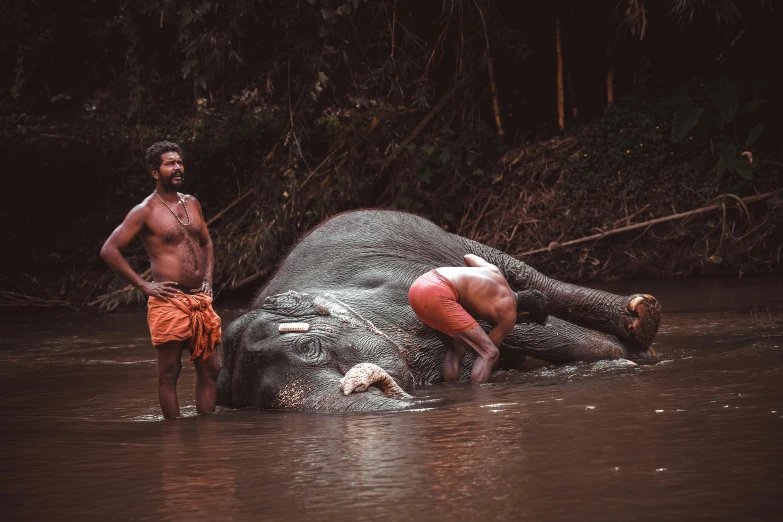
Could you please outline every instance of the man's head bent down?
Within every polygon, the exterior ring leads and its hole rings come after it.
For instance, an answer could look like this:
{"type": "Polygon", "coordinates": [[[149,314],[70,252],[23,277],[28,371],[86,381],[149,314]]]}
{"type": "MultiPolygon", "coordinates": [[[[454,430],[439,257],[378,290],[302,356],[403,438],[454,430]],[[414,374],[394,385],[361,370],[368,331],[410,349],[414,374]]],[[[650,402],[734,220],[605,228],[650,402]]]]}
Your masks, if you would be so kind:
{"type": "Polygon", "coordinates": [[[536,290],[517,291],[517,321],[527,318],[539,324],[543,324],[548,316],[548,300],[544,294],[536,290]]]}

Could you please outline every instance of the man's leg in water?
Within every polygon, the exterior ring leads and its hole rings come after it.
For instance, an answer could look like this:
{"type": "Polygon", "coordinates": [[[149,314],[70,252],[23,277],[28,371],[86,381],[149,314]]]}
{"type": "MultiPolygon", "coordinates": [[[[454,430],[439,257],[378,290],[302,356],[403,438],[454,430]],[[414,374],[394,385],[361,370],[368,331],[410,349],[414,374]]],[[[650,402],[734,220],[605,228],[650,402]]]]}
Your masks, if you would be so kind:
{"type": "Polygon", "coordinates": [[[216,381],[220,371],[220,367],[217,348],[206,360],[197,359],[194,362],[197,374],[195,400],[196,398],[196,407],[199,414],[215,411],[216,401],[216,381]]]}
{"type": "Polygon", "coordinates": [[[160,405],[165,419],[179,417],[180,411],[177,394],[177,381],[182,367],[181,360],[182,352],[186,345],[186,341],[171,341],[157,347],[158,357],[158,388],[160,405]]]}
{"type": "MultiPolygon", "coordinates": [[[[477,325],[457,334],[452,335],[454,346],[462,345],[470,348],[474,350],[477,356],[474,362],[471,372],[471,384],[482,384],[488,382],[491,373],[500,356],[499,350],[490,339],[481,327],[477,325]]],[[[462,352],[464,355],[464,347],[462,352]]]]}
{"type": "Polygon", "coordinates": [[[446,354],[444,359],[443,378],[443,382],[457,382],[459,379],[461,367],[465,352],[467,348],[463,343],[454,340],[449,336],[441,334],[440,337],[448,337],[443,341],[446,348],[446,354]]]}

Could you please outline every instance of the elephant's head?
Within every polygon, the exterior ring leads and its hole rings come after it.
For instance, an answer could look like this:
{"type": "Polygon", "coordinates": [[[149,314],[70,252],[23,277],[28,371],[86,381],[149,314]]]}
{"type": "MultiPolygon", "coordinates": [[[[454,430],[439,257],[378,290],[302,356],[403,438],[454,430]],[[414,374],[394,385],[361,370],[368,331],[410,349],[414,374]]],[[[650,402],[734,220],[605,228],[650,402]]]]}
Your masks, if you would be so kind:
{"type": "Polygon", "coordinates": [[[404,349],[360,315],[330,294],[315,296],[291,292],[268,297],[260,308],[247,313],[231,323],[224,335],[224,362],[218,383],[218,404],[240,408],[277,409],[313,411],[366,411],[410,408],[414,403],[400,388],[410,390],[413,386],[413,377],[406,362],[404,349]],[[357,364],[363,370],[350,372],[351,387],[344,387],[340,382],[357,364]],[[373,363],[374,371],[363,371],[369,366],[365,363],[373,363]],[[357,381],[357,375],[364,376],[364,383],[357,381]]]}

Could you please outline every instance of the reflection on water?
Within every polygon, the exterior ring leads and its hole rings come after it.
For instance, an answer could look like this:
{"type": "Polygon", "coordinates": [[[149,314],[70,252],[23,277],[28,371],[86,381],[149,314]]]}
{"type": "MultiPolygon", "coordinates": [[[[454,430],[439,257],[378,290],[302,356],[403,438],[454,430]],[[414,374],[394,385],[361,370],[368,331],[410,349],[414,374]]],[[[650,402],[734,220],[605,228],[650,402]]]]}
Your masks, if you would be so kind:
{"type": "MultiPolygon", "coordinates": [[[[631,368],[608,362],[539,368],[529,372],[512,372],[485,386],[446,385],[417,390],[417,397],[428,399],[416,412],[330,415],[219,410],[216,415],[196,416],[194,403],[195,371],[186,363],[178,387],[184,418],[162,422],[157,401],[155,359],[142,313],[85,317],[62,312],[25,312],[4,316],[0,336],[0,442],[2,449],[0,483],[3,519],[276,520],[410,519],[587,520],[771,520],[782,512],[781,431],[783,424],[783,283],[769,279],[643,285],[664,303],[664,319],[654,347],[663,360],[654,366],[631,368]]],[[[241,311],[217,309],[227,322],[241,311]]],[[[609,289],[624,294],[638,289],[628,284],[609,289]]]]}

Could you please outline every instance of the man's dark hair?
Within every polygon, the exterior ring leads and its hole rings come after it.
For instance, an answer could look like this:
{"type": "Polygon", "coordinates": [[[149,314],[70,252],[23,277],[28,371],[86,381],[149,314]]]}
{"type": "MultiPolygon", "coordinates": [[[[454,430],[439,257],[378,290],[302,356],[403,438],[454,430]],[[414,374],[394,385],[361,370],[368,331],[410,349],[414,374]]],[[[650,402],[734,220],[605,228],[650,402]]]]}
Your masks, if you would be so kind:
{"type": "Polygon", "coordinates": [[[536,290],[526,290],[517,292],[517,314],[525,312],[529,315],[530,319],[537,323],[542,324],[545,322],[549,314],[548,309],[548,300],[544,294],[536,290]]]}
{"type": "Polygon", "coordinates": [[[179,145],[175,143],[166,141],[157,142],[152,145],[146,150],[145,161],[147,171],[151,171],[158,170],[161,164],[162,164],[161,155],[168,152],[177,152],[184,160],[184,155],[179,145]]]}

